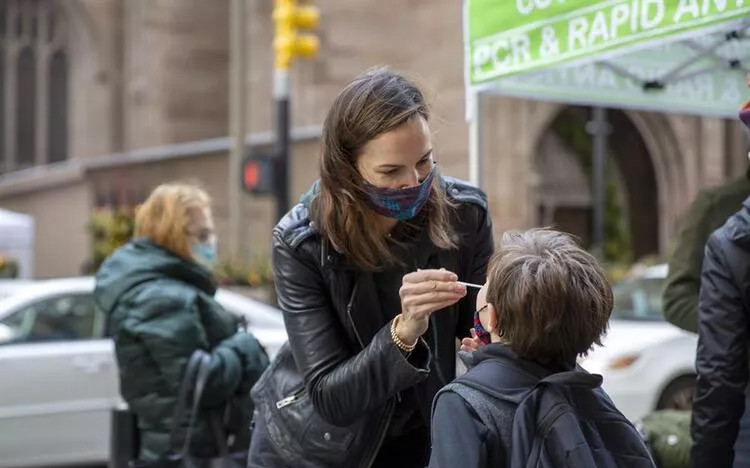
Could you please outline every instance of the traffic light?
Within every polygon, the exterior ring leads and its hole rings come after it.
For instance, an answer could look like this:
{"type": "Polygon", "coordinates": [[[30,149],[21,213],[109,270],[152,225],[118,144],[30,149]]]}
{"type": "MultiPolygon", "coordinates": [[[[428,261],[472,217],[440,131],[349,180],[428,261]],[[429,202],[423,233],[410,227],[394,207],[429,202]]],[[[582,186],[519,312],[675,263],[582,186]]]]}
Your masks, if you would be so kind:
{"type": "Polygon", "coordinates": [[[274,169],[276,158],[264,155],[249,155],[243,160],[242,169],[242,183],[245,190],[249,193],[255,195],[268,195],[274,193],[275,171],[274,169]]]}
{"type": "Polygon", "coordinates": [[[299,5],[297,0],[276,0],[273,15],[276,27],[274,42],[274,47],[276,54],[275,66],[277,70],[289,70],[292,60],[298,57],[312,57],[317,54],[319,47],[319,41],[315,35],[308,33],[298,33],[298,29],[309,30],[316,28],[319,21],[319,10],[313,5],[299,5]]]}

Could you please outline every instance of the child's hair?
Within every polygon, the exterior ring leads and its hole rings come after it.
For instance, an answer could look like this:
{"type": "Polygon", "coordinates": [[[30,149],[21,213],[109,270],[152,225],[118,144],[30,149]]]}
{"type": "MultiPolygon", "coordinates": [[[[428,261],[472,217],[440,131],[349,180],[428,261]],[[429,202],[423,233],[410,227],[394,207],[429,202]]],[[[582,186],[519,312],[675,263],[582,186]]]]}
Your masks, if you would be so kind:
{"type": "Polygon", "coordinates": [[[603,270],[595,257],[578,246],[568,235],[549,229],[533,229],[522,232],[508,232],[503,235],[500,247],[490,261],[488,268],[487,302],[493,305],[498,315],[498,334],[519,357],[546,363],[561,363],[587,353],[594,344],[600,344],[600,338],[606,331],[613,304],[612,290],[603,270]]]}

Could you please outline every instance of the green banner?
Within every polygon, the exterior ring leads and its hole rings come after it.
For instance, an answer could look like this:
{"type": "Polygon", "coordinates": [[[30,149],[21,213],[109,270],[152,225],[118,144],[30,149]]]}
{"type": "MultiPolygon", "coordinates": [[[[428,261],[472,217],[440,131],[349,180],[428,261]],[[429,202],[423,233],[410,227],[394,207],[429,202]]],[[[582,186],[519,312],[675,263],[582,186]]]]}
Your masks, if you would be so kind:
{"type": "MultiPolygon", "coordinates": [[[[697,57],[694,49],[681,41],[619,56],[604,63],[594,62],[577,66],[559,66],[532,73],[505,77],[491,87],[487,92],[519,97],[591,105],[605,104],[614,107],[736,118],[738,110],[750,95],[747,89],[744,72],[719,66],[711,56],[697,57]],[[677,76],[662,89],[644,91],[642,81],[661,79],[678,65],[687,62],[691,63],[679,72],[684,78],[677,76]]],[[[750,39],[727,42],[712,50],[716,56],[728,63],[732,58],[750,54],[750,39]]],[[[719,34],[696,38],[692,43],[699,47],[709,48],[723,37],[719,34]]]]}
{"type": "Polygon", "coordinates": [[[603,1],[583,0],[466,0],[466,65],[470,84],[475,85],[488,82],[503,76],[537,70],[555,65],[612,54],[626,47],[646,46],[658,39],[669,39],[698,34],[712,26],[732,20],[750,17],[750,0],[607,0],[603,1]]]}

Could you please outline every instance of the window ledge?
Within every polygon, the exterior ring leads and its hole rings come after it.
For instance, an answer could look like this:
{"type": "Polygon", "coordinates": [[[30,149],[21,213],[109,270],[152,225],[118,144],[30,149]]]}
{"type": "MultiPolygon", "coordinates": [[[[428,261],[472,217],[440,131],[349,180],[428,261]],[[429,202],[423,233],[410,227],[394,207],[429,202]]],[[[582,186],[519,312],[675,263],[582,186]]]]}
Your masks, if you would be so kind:
{"type": "Polygon", "coordinates": [[[0,176],[0,197],[7,196],[15,196],[27,193],[59,187],[82,181],[84,180],[84,168],[81,160],[70,160],[63,162],[30,168],[8,173],[0,176]]]}

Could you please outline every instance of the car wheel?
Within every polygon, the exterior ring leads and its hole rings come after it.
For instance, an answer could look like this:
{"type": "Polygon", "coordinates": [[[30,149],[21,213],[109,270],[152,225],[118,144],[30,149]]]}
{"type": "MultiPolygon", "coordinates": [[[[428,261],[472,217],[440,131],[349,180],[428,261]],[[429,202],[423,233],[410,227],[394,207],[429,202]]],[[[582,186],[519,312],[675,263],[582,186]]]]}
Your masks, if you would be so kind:
{"type": "Polygon", "coordinates": [[[672,381],[665,389],[662,393],[657,405],[657,410],[667,409],[682,410],[691,410],[695,396],[696,383],[695,381],[696,377],[688,375],[680,377],[672,381]]]}

